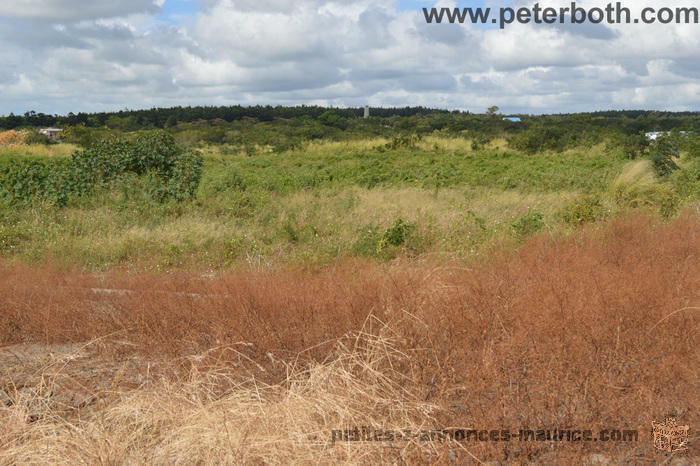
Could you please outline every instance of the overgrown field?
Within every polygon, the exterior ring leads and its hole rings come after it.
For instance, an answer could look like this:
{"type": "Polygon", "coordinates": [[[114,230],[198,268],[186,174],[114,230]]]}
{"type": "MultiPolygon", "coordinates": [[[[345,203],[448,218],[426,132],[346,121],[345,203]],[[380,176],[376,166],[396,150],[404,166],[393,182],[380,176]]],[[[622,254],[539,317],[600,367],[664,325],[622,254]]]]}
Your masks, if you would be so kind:
{"type": "MultiPolygon", "coordinates": [[[[261,271],[205,277],[195,274],[60,273],[49,267],[6,265],[0,270],[0,347],[1,371],[0,387],[11,405],[0,408],[0,463],[139,463],[143,464],[202,463],[465,463],[496,460],[520,463],[659,463],[670,458],[653,450],[649,432],[650,422],[670,415],[697,426],[698,306],[700,302],[700,222],[696,215],[683,214],[668,224],[640,214],[615,220],[602,229],[588,229],[563,239],[542,235],[526,242],[517,252],[499,251],[485,265],[403,260],[389,265],[358,260],[322,270],[261,271]],[[426,429],[638,429],[638,442],[502,442],[464,441],[332,442],[332,431],[366,426],[383,430],[426,429]],[[46,354],[28,344],[48,343],[46,354]]],[[[698,460],[696,446],[691,443],[690,464],[698,460]]]]}
{"type": "MultiPolygon", "coordinates": [[[[110,184],[84,183],[74,183],[84,192],[92,191],[91,195],[76,196],[57,190],[66,206],[58,209],[50,201],[0,207],[0,255],[13,260],[51,261],[96,269],[118,266],[137,270],[182,268],[215,269],[253,265],[325,264],[347,257],[372,257],[384,260],[400,256],[437,255],[454,259],[481,256],[498,244],[514,245],[536,231],[563,233],[634,208],[652,211],[670,219],[684,206],[697,209],[700,192],[700,159],[685,154],[678,162],[682,168],[661,179],[654,171],[651,160],[630,160],[625,153],[608,149],[605,143],[558,152],[526,153],[507,147],[502,139],[474,148],[467,138],[422,137],[404,137],[336,142],[313,142],[282,152],[261,149],[253,154],[227,146],[211,146],[202,150],[204,159],[201,182],[194,198],[178,202],[156,202],[151,193],[161,185],[141,176],[110,177],[110,184]]],[[[22,199],[28,191],[14,191],[14,198],[22,199]]],[[[101,172],[92,178],[103,180],[107,177],[101,172]]],[[[54,177],[47,177],[47,183],[53,187],[54,177]]]]}
{"type": "MultiPolygon", "coordinates": [[[[111,130],[76,126],[68,132],[77,144],[17,145],[0,149],[0,464],[466,464],[493,461],[521,464],[654,464],[679,458],[655,451],[650,436],[651,422],[670,417],[697,427],[698,311],[700,307],[700,157],[697,134],[677,132],[652,144],[642,135],[597,131],[566,131],[537,123],[515,133],[408,130],[438,119],[350,119],[328,111],[314,119],[174,125],[169,132],[137,131],[103,143],[91,140],[111,130]],[[444,430],[636,430],[637,440],[607,442],[454,440],[438,434],[444,430]],[[433,432],[422,438],[353,442],[337,438],[355,430],[433,432]],[[225,144],[186,143],[213,134],[225,144]]],[[[469,119],[441,115],[446,122],[497,127],[501,119],[492,116],[469,119]]],[[[699,461],[694,436],[685,458],[691,465],[699,461]]]]}

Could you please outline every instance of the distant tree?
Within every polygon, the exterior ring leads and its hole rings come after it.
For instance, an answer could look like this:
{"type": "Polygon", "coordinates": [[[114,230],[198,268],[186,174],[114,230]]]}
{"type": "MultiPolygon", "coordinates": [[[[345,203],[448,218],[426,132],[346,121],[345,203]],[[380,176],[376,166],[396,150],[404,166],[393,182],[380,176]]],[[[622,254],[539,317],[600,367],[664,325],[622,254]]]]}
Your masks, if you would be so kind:
{"type": "Polygon", "coordinates": [[[167,118],[165,126],[168,127],[172,127],[177,126],[178,122],[177,116],[173,114],[172,114],[167,118]]]}
{"type": "Polygon", "coordinates": [[[339,115],[336,111],[332,110],[328,110],[322,114],[318,117],[318,121],[322,124],[326,126],[330,126],[338,128],[343,129],[347,128],[348,123],[346,118],[339,115]]]}
{"type": "Polygon", "coordinates": [[[500,109],[498,106],[492,106],[487,109],[487,114],[491,116],[495,115],[500,109]]]}
{"type": "Polygon", "coordinates": [[[657,139],[654,144],[651,151],[651,159],[652,165],[657,175],[662,177],[668,175],[675,170],[679,169],[679,167],[674,160],[680,157],[680,155],[677,142],[671,137],[667,136],[662,136],[657,139]]]}

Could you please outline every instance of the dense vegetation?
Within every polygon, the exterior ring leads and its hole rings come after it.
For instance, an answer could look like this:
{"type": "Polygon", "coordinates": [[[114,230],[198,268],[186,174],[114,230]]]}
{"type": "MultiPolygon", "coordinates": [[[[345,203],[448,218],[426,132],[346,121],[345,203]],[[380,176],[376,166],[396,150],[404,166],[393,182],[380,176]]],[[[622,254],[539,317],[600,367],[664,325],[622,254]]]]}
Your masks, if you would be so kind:
{"type": "Polygon", "coordinates": [[[371,118],[357,118],[358,109],[213,107],[57,117],[31,115],[0,120],[16,129],[0,132],[0,376],[0,463],[189,463],[194,458],[206,464],[382,463],[431,464],[497,461],[540,464],[622,464],[668,460],[647,437],[651,421],[671,416],[697,426],[695,356],[700,280],[700,116],[633,112],[523,117],[522,123],[505,121],[493,110],[485,115],[407,109],[376,111],[371,118]],[[358,425],[414,430],[451,428],[638,429],[639,442],[458,442],[436,439],[417,442],[333,442],[330,431],[358,425]],[[37,133],[38,123],[64,126],[61,143],[51,143],[37,133]],[[654,141],[643,132],[665,131],[654,141]]]}
{"type": "MultiPolygon", "coordinates": [[[[294,107],[274,106],[239,106],[211,106],[156,108],[141,110],[124,110],[117,112],[85,113],[70,114],[63,116],[46,114],[29,111],[22,115],[11,114],[0,118],[0,129],[12,129],[27,126],[71,126],[84,125],[88,127],[118,126],[132,130],[147,128],[161,128],[173,126],[179,123],[218,120],[229,122],[251,119],[258,121],[272,121],[278,119],[317,119],[330,110],[345,119],[355,119],[363,114],[363,108],[327,108],[316,106],[298,106],[294,107]]],[[[666,130],[686,126],[700,115],[698,112],[666,112],[635,110],[595,112],[587,114],[539,116],[520,116],[530,121],[565,121],[573,118],[580,121],[589,119],[602,126],[618,126],[623,124],[635,132],[643,130],[666,130]]],[[[371,109],[372,116],[384,118],[393,117],[433,117],[444,122],[469,120],[470,112],[451,111],[421,107],[387,108],[376,108],[371,109]]],[[[496,112],[499,107],[492,107],[496,112]]]]}
{"type": "Polygon", "coordinates": [[[46,160],[18,159],[0,166],[0,202],[10,205],[23,204],[46,200],[58,206],[65,206],[69,200],[90,195],[97,188],[108,189],[117,186],[123,187],[131,181],[129,174],[143,177],[143,197],[160,202],[169,199],[183,200],[192,196],[198,185],[201,173],[202,159],[200,155],[176,145],[172,136],[163,132],[138,135],[133,141],[116,138],[102,141],[72,155],[70,159],[52,159],[46,160]]]}
{"type": "MultiPolygon", "coordinates": [[[[154,131],[151,124],[122,125],[139,113],[109,116],[106,126],[66,126],[60,144],[46,145],[33,127],[6,132],[11,146],[0,150],[0,254],[18,257],[52,257],[98,268],[113,265],[168,267],[190,265],[216,268],[241,263],[326,262],[350,255],[388,259],[401,255],[436,253],[460,257],[478,255],[503,241],[520,241],[539,231],[568,231],[631,209],[651,210],[668,219],[686,207],[695,208],[700,197],[699,117],[690,114],[614,113],[607,115],[562,115],[525,118],[521,123],[506,121],[493,112],[483,115],[403,109],[408,116],[393,115],[356,118],[351,110],[276,107],[274,111],[291,118],[251,118],[182,122],[154,131]],[[677,128],[652,142],[639,130],[677,128]]],[[[237,108],[250,113],[266,108],[237,108]]]]}

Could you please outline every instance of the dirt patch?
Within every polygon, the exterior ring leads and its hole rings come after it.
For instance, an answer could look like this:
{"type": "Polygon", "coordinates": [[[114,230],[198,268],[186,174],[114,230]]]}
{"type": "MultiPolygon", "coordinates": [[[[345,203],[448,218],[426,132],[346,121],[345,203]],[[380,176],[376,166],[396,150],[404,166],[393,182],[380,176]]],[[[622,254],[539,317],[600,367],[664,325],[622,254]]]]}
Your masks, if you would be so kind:
{"type": "Polygon", "coordinates": [[[49,411],[53,414],[69,414],[79,409],[88,408],[98,402],[126,389],[135,389],[147,383],[151,365],[141,357],[131,356],[115,357],[115,350],[119,345],[115,343],[110,344],[112,351],[105,351],[105,343],[90,342],[86,343],[54,344],[46,345],[37,343],[13,345],[0,348],[0,404],[7,406],[24,406],[29,421],[34,421],[49,411]]]}

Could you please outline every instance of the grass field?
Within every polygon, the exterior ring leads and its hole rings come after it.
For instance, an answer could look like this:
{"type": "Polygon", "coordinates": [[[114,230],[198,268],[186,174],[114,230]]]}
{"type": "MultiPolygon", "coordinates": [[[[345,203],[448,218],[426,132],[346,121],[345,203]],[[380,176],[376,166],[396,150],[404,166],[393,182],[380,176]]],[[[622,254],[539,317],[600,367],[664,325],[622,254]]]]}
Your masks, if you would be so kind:
{"type": "Polygon", "coordinates": [[[38,204],[23,208],[0,208],[0,254],[10,260],[45,261],[98,269],[117,267],[139,270],[164,270],[173,268],[218,269],[258,264],[263,266],[308,263],[326,264],[347,257],[373,257],[385,260],[404,255],[434,254],[451,258],[467,258],[482,255],[499,243],[514,244],[533,233],[544,230],[558,234],[636,207],[672,216],[685,205],[697,210],[698,182],[680,172],[664,183],[657,181],[647,161],[628,161],[619,154],[607,152],[600,146],[561,153],[525,154],[505,149],[498,139],[489,148],[473,151],[465,139],[428,137],[404,147],[387,148],[388,139],[312,143],[300,149],[278,153],[262,151],[253,156],[221,146],[206,149],[203,179],[195,200],[177,204],[155,204],[143,200],[138,178],[123,184],[120,189],[74,202],[62,209],[38,204]]]}
{"type": "MultiPolygon", "coordinates": [[[[696,375],[700,300],[700,182],[698,161],[683,154],[673,175],[658,178],[647,159],[631,160],[601,144],[559,152],[520,153],[498,139],[475,150],[465,137],[432,137],[313,142],[283,150],[261,147],[250,150],[224,145],[203,147],[203,179],[192,201],[156,203],[143,198],[143,180],[133,175],[112,190],[73,200],[61,208],[44,203],[0,207],[0,464],[190,464],[332,464],[465,464],[495,461],[519,464],[654,464],[677,459],[654,450],[649,433],[651,422],[671,415],[690,427],[699,425],[696,375]],[[368,426],[375,430],[510,429],[637,429],[638,442],[484,442],[434,438],[378,442],[338,442],[337,432],[368,426]]],[[[24,157],[67,157],[74,148],[57,145],[17,152],[0,150],[0,164],[24,157]]],[[[691,441],[690,464],[698,462],[697,446],[691,441]]]]}
{"type": "Polygon", "coordinates": [[[0,410],[0,463],[187,463],[196,457],[204,463],[287,463],[467,462],[495,460],[523,463],[581,463],[602,457],[616,463],[658,463],[648,432],[650,422],[671,414],[694,426],[700,421],[695,393],[698,337],[696,330],[700,285],[700,224],[696,216],[683,215],[667,225],[639,215],[614,221],[605,228],[554,239],[542,235],[525,243],[519,252],[499,251],[486,264],[467,266],[461,262],[401,261],[391,264],[357,261],[321,270],[260,271],[204,277],[190,274],[59,273],[51,267],[3,266],[0,287],[0,343],[5,346],[2,388],[15,404],[0,410]],[[459,428],[471,429],[534,428],[638,429],[640,441],[623,443],[464,442],[332,443],[332,430],[359,427],[404,430],[459,428]],[[43,356],[23,356],[29,342],[49,344],[43,356]]]}
{"type": "Polygon", "coordinates": [[[0,146],[0,163],[7,163],[7,161],[18,158],[52,158],[69,157],[75,151],[79,149],[77,145],[66,143],[62,144],[46,145],[22,145],[14,147],[4,147],[0,146]]]}

